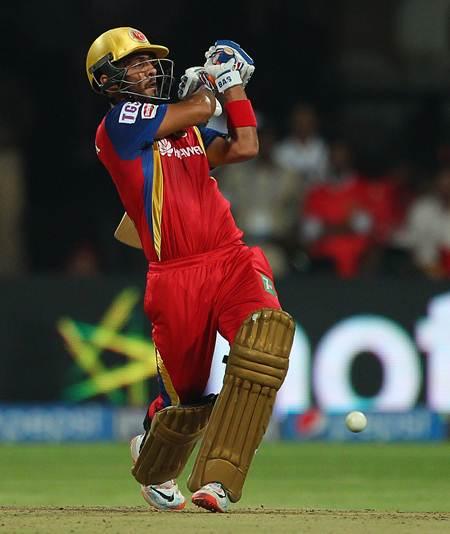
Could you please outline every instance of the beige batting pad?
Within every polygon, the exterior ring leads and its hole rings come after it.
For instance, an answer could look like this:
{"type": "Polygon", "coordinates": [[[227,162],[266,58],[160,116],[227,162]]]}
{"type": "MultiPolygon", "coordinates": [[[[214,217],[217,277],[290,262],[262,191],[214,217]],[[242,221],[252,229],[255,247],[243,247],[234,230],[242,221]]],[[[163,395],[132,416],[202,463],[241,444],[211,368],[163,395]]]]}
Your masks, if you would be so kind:
{"type": "Polygon", "coordinates": [[[212,412],[193,470],[188,481],[188,488],[194,492],[209,482],[220,482],[226,489],[232,502],[236,502],[240,499],[244,483],[254,454],[262,439],[270,419],[276,395],[284,380],[288,367],[288,360],[293,340],[295,325],[290,315],[280,310],[262,309],[250,315],[242,325],[231,348],[222,389],[212,412]]]}
{"type": "Polygon", "coordinates": [[[136,463],[132,470],[133,475],[137,481],[144,485],[159,484],[178,477],[182,471],[192,451],[205,428],[212,410],[214,399],[210,399],[207,403],[193,406],[170,406],[156,413],[153,418],[151,427],[136,463]]]}

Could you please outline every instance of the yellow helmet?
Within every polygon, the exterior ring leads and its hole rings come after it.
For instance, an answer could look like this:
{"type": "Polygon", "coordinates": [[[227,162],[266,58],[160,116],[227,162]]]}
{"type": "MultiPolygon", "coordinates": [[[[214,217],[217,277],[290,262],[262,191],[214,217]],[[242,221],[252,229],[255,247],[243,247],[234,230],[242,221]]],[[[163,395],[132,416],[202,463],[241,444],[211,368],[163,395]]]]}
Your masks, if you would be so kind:
{"type": "Polygon", "coordinates": [[[125,74],[125,69],[121,69],[114,65],[114,63],[131,54],[139,52],[150,52],[158,59],[165,58],[169,52],[168,48],[162,45],[152,44],[142,32],[136,29],[129,27],[121,27],[109,30],[97,37],[90,47],[86,59],[86,70],[90,85],[97,92],[104,93],[107,88],[121,79],[125,74]],[[99,80],[100,74],[105,74],[114,79],[103,86],[99,80]]]}

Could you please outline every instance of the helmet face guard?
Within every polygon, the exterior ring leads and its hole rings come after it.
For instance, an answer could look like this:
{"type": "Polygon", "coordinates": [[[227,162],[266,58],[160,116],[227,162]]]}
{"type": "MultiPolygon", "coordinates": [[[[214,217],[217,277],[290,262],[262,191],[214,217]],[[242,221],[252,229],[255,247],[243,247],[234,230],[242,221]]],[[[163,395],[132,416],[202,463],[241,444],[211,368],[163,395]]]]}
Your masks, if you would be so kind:
{"type": "Polygon", "coordinates": [[[121,95],[127,95],[139,100],[143,99],[155,103],[168,101],[171,97],[171,91],[174,79],[173,72],[173,61],[165,58],[154,58],[142,61],[123,67],[117,62],[113,63],[112,58],[112,54],[109,54],[102,58],[89,69],[93,78],[93,87],[97,92],[108,96],[121,95]],[[144,68],[148,64],[152,64],[158,72],[154,75],[145,77],[136,81],[127,80],[128,70],[140,66],[144,68]],[[155,88],[154,95],[149,96],[137,91],[136,86],[143,84],[150,81],[155,88]],[[100,80],[100,76],[104,74],[109,78],[104,84],[100,80]]]}

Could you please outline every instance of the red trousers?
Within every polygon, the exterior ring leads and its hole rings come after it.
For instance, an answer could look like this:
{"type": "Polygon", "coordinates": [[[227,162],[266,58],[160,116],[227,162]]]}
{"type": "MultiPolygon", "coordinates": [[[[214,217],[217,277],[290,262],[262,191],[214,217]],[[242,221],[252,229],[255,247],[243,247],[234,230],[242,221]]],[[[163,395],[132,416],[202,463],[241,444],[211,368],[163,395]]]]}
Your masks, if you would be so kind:
{"type": "Polygon", "coordinates": [[[152,336],[157,352],[160,394],[150,406],[148,416],[168,405],[180,403],[184,404],[195,403],[201,399],[209,377],[217,331],[231,344],[243,321],[253,312],[262,308],[281,308],[274,288],[272,270],[261,249],[238,243],[211,252],[170,261],[151,263],[147,277],[147,285],[144,304],[146,313],[153,325],[152,336]]]}

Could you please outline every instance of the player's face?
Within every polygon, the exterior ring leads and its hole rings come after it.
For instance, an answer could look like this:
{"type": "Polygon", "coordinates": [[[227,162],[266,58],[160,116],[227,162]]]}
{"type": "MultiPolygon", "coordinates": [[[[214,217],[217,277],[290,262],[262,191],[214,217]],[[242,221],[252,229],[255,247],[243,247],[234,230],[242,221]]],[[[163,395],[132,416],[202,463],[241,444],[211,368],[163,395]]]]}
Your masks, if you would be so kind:
{"type": "Polygon", "coordinates": [[[158,72],[156,66],[157,62],[152,54],[146,54],[138,54],[125,59],[123,66],[127,69],[125,79],[133,84],[133,91],[149,97],[155,96],[157,91],[156,76],[158,72]]]}

